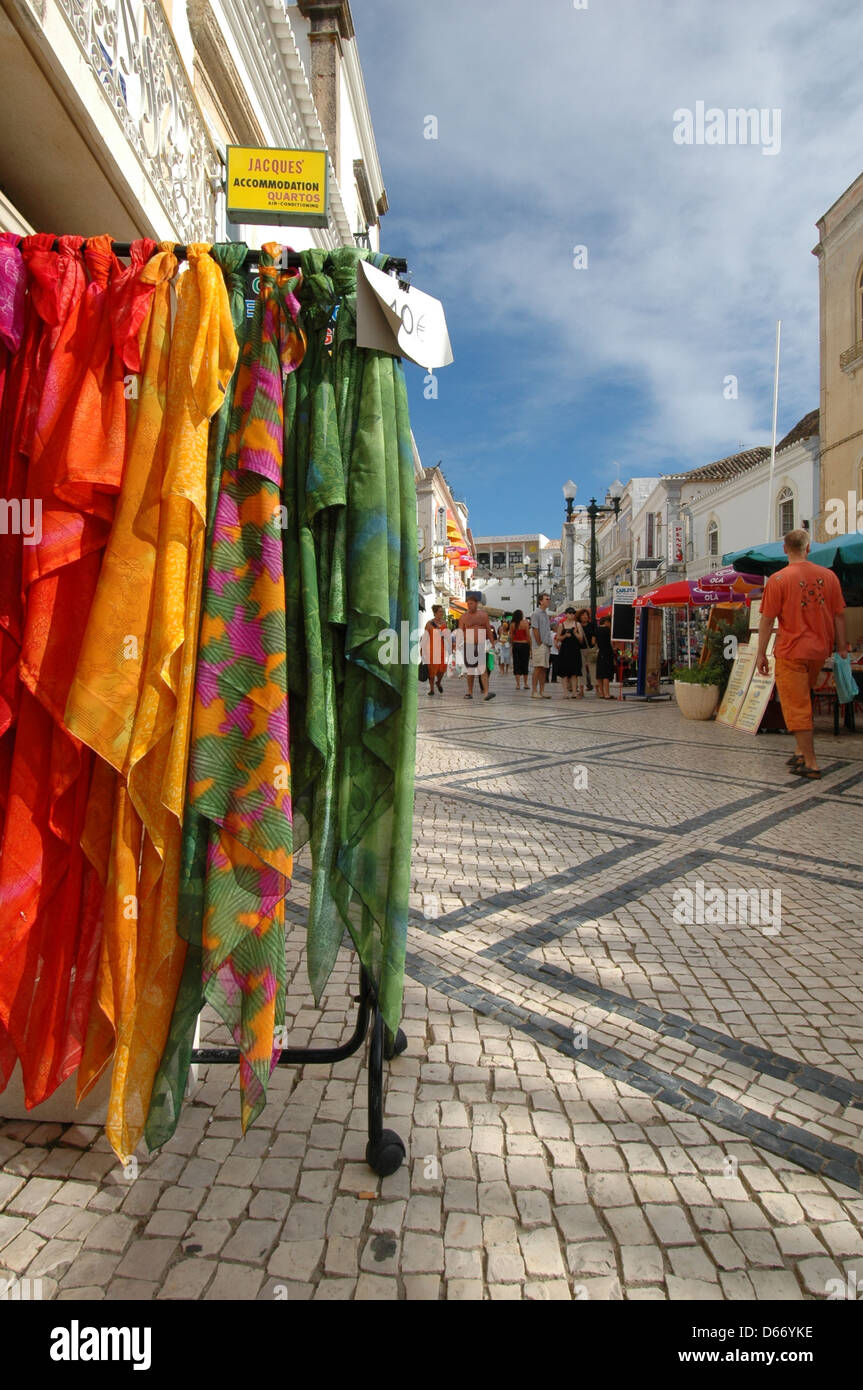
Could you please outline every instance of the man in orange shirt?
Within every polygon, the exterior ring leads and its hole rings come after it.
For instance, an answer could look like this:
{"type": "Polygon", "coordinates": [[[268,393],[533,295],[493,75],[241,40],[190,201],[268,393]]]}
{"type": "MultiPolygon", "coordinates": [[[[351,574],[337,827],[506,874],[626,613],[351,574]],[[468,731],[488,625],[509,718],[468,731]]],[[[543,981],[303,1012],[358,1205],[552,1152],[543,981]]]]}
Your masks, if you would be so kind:
{"type": "Polygon", "coordinates": [[[766,651],[774,620],[778,618],[778,634],[774,651],[776,685],[787,729],[795,734],[798,752],[788,762],[794,774],[813,779],[821,778],[815,758],[811,691],[827,658],[835,648],[843,656],[847,655],[844,609],[845,605],[839,581],[834,572],[808,561],[809,535],[805,529],[791,530],[784,538],[784,548],[789,564],[767,580],[762,601],[756,669],[759,675],[769,676],[769,664],[766,651]]]}

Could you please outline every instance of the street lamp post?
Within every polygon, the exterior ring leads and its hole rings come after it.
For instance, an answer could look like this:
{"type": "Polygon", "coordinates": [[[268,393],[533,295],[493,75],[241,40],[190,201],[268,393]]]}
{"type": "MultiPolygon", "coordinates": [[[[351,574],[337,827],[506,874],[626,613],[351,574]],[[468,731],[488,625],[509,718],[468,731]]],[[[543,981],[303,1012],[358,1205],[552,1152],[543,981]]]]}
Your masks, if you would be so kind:
{"type": "MultiPolygon", "coordinates": [[[[590,604],[591,622],[596,622],[597,579],[596,568],[596,520],[598,516],[605,514],[612,514],[618,518],[620,511],[620,492],[616,492],[611,488],[612,506],[597,505],[595,498],[591,498],[589,505],[583,510],[589,519],[590,525],[590,604]]],[[[567,521],[572,514],[571,505],[571,499],[567,498],[568,507],[567,514],[567,521]]]]}
{"type": "Polygon", "coordinates": [[[539,580],[540,567],[538,563],[531,565],[526,565],[524,571],[524,576],[527,582],[533,585],[533,610],[537,607],[538,602],[539,580]]]}
{"type": "Polygon", "coordinates": [[[575,600],[574,578],[575,560],[575,525],[573,519],[573,505],[577,490],[576,484],[570,479],[563,486],[562,490],[567,506],[564,528],[565,541],[564,576],[566,591],[566,595],[571,601],[575,600]]]}

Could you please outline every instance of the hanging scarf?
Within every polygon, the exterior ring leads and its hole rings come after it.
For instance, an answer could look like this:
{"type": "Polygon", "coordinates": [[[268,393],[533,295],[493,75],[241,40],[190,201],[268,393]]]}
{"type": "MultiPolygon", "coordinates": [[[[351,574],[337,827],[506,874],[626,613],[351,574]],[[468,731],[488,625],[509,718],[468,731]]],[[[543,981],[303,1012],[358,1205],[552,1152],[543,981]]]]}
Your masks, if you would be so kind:
{"type": "MultiPolygon", "coordinates": [[[[19,348],[7,371],[0,425],[0,491],[5,498],[19,498],[28,512],[29,544],[38,538],[37,514],[27,480],[33,430],[53,344],[86,283],[84,263],[80,254],[81,238],[62,238],[55,252],[55,238],[48,233],[24,237],[18,248],[29,286],[19,348]]],[[[2,881],[3,856],[26,863],[27,854],[16,855],[17,828],[13,825],[8,831],[9,847],[3,848],[15,735],[21,696],[18,670],[24,627],[23,562],[23,536],[20,532],[4,537],[0,576],[0,886],[2,881]]],[[[18,1041],[25,1038],[32,992],[17,985],[28,965],[20,959],[21,945],[12,902],[8,916],[0,909],[0,972],[9,969],[11,985],[5,989],[0,982],[0,1091],[7,1082],[15,1065],[17,1050],[5,1028],[7,1022],[18,1041]]],[[[18,770],[25,775],[16,787],[15,817],[22,806],[25,818],[43,767],[33,768],[32,788],[25,780],[30,769],[26,763],[18,770]]],[[[19,329],[14,304],[6,332],[13,343],[19,329]]],[[[40,749],[38,755],[44,764],[48,750],[40,749]]]]}
{"type": "MultiPolygon", "coordinates": [[[[224,282],[206,244],[187,247],[188,269],[178,282],[176,318],[171,339],[161,457],[164,463],[159,492],[157,530],[145,648],[141,656],[140,691],[125,755],[128,801],[121,793],[116,811],[112,933],[108,934],[100,968],[100,999],[109,1004],[91,1030],[79,1090],[93,1083],[107,1024],[117,1033],[106,1135],[123,1161],[133,1153],[143,1131],[153,1083],[167,1035],[185,957],[185,943],[176,928],[183,807],[202,580],[207,492],[207,445],[209,421],[218,408],[235,365],[237,349],[224,282]]],[[[156,345],[153,351],[162,359],[164,347],[156,345]]]]}
{"type": "Polygon", "coordinates": [[[81,1046],[71,1021],[81,1019],[80,992],[89,986],[85,964],[92,960],[94,935],[98,932],[101,887],[80,846],[93,766],[92,754],[65,730],[63,716],[122,476],[125,442],[126,343],[118,319],[133,322],[125,310],[131,288],[153,243],[133,247],[132,265],[125,270],[113,255],[109,236],[88,241],[84,254],[90,281],[55,338],[34,425],[27,488],[41,504],[42,533],[38,545],[23,548],[25,615],[19,669],[22,691],[10,785],[10,813],[0,861],[0,893],[18,914],[2,964],[2,990],[12,992],[26,1100],[33,1105],[46,1098],[77,1064],[81,1046]]]}
{"type": "Polygon", "coordinates": [[[170,314],[171,280],[178,267],[171,245],[167,244],[141,270],[141,280],[152,288],[151,308],[136,349],[141,370],[129,399],[129,444],[122,492],[66,707],[65,720],[70,731],[99,755],[82,843],[107,889],[98,981],[85,1054],[78,1075],[79,1100],[93,1086],[114,1052],[117,1021],[133,1013],[135,993],[135,936],[137,931],[138,872],[142,848],[142,821],[129,801],[126,784],[135,719],[141,695],[152,608],[164,472],[164,427],[171,334],[170,314]]]}
{"type": "MultiPolygon", "coordinates": [[[[204,1003],[202,924],[208,841],[211,833],[218,835],[218,829],[192,805],[187,804],[183,829],[177,929],[187,942],[187,953],[167,1041],[152,1092],[145,1137],[150,1150],[166,1144],[176,1129],[189,1071],[197,1019],[204,1003]]],[[[227,387],[224,401],[210,428],[207,464],[208,488],[204,573],[210,573],[213,527],[221,477],[221,462],[233,409],[238,373],[234,373],[227,387]]],[[[233,326],[241,351],[244,345],[248,326],[245,295],[246,277],[244,269],[247,249],[244,243],[216,243],[210,253],[224,275],[233,326]]]]}
{"type": "Polygon", "coordinates": [[[284,535],[287,639],[289,658],[292,784],[295,848],[310,842],[312,866],[307,938],[308,971],[314,997],[319,1001],[345,933],[345,923],[331,894],[337,848],[336,781],[339,741],[339,703],[344,672],[343,637],[345,622],[345,542],[346,467],[350,410],[344,411],[344,430],[338,414],[333,353],[325,342],[343,292],[351,287],[350,266],[346,278],[334,271],[325,252],[316,250],[302,253],[301,319],[308,336],[308,350],[301,368],[287,383],[286,404],[284,503],[287,523],[284,535]]]}
{"type": "Polygon", "coordinates": [[[307,942],[310,983],[319,1002],[347,927],[377,992],[385,1021],[395,1031],[401,1009],[410,873],[417,686],[415,672],[407,661],[392,665],[382,659],[382,633],[415,625],[418,608],[415,486],[405,384],[401,362],[386,354],[359,349],[356,344],[356,272],[366,253],[346,248],[331,253],[303,252],[303,322],[309,324],[310,352],[290,397],[297,435],[286,443],[286,574],[298,576],[287,591],[292,710],[292,759],[295,770],[295,847],[310,839],[313,867],[307,942]],[[324,337],[338,302],[331,358],[324,337]],[[333,420],[338,432],[338,454],[334,447],[333,420]]]}
{"type": "Polygon", "coordinates": [[[275,244],[264,247],[260,257],[260,290],[251,327],[242,352],[214,522],[211,559],[205,594],[190,763],[189,804],[220,828],[210,837],[205,888],[202,944],[205,997],[228,1025],[240,1053],[241,1118],[245,1129],[264,1106],[267,1082],[280,1050],[274,1043],[275,1028],[283,1023],[285,980],[284,896],[289,886],[292,863],[283,562],[279,517],[283,427],[283,379],[302,361],[306,340],[294,327],[298,308],[288,276],[279,276],[274,264],[279,248],[275,244]]]}

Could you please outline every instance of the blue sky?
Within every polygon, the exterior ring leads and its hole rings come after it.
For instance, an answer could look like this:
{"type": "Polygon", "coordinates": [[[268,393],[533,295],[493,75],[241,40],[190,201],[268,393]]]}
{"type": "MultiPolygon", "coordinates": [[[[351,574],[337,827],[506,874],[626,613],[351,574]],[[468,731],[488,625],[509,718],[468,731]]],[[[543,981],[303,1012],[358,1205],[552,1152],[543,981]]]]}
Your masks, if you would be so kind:
{"type": "Polygon", "coordinates": [[[563,512],[562,483],[572,476],[582,503],[613,481],[691,467],[770,440],[775,322],[782,319],[779,437],[819,401],[816,221],[862,170],[863,101],[859,73],[863,18],[858,0],[757,0],[652,0],[587,0],[587,10],[559,0],[351,0],[357,37],[391,210],[382,222],[384,248],[408,258],[416,285],[444,301],[456,361],[438,374],[438,399],[424,399],[422,369],[407,364],[413,427],[424,463],[441,462],[455,495],[467,498],[473,534],[540,531],[557,536],[563,512]],[[772,113],[760,144],[683,144],[674,142],[675,114],[700,102],[708,109],[757,108],[772,113]],[[587,269],[573,268],[574,247],[587,246],[587,269]],[[428,115],[438,118],[438,140],[423,138],[428,115]],[[724,384],[737,377],[737,399],[724,384]]]}

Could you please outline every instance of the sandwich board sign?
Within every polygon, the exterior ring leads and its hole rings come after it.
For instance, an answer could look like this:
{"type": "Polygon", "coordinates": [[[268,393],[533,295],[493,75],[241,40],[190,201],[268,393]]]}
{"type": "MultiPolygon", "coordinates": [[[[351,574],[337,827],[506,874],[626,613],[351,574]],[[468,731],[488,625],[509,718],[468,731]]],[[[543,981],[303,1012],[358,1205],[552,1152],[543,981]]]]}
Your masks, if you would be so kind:
{"type": "Polygon", "coordinates": [[[635,610],[633,606],[637,591],[635,585],[614,585],[612,592],[612,610],[611,637],[613,641],[633,642],[635,638],[635,610]]]}

